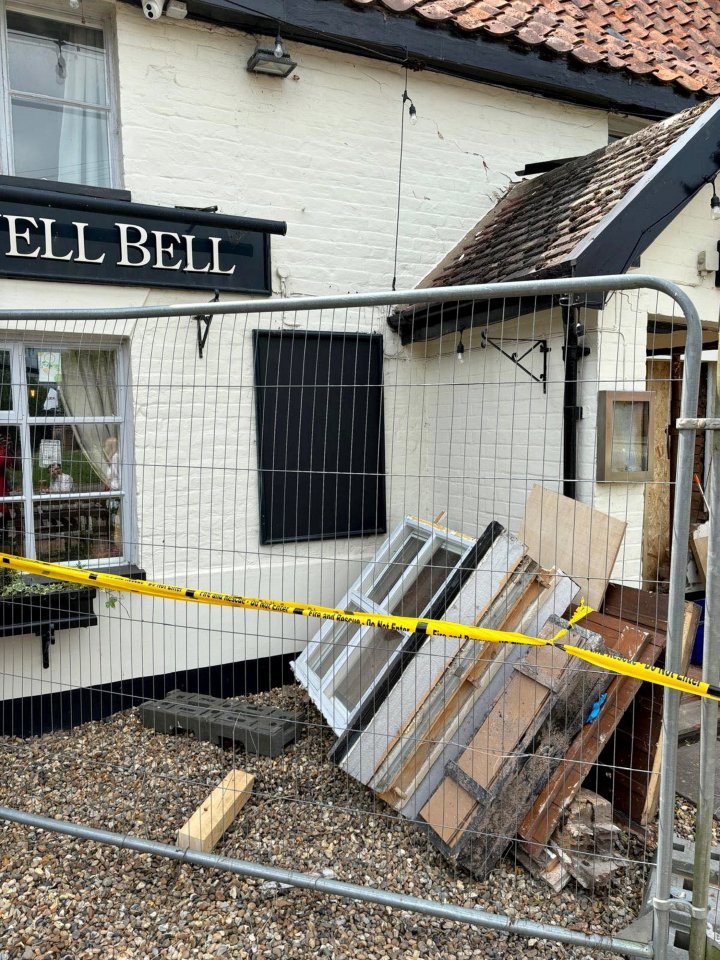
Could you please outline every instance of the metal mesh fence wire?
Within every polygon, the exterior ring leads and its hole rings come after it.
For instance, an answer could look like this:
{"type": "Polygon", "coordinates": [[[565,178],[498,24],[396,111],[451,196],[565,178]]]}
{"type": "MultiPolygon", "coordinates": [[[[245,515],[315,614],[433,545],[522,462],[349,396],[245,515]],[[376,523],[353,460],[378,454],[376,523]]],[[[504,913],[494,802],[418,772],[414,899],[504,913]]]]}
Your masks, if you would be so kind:
{"type": "MultiPolygon", "coordinates": [[[[0,342],[3,472],[0,527],[4,552],[219,592],[323,604],[350,610],[453,619],[550,636],[581,596],[597,608],[572,639],[649,663],[664,662],[670,623],[671,518],[677,507],[676,469],[691,470],[672,428],[681,406],[685,339],[697,331],[665,289],[618,289],[604,299],[582,289],[561,303],[531,285],[492,299],[436,300],[393,309],[391,294],[357,306],[349,299],[303,306],[299,301],[200,315],[138,315],[9,316],[0,342]]],[[[99,591],[89,624],[62,629],[42,643],[5,616],[2,661],[4,804],[30,813],[168,844],[231,768],[255,775],[251,798],[214,848],[225,857],[423,898],[507,917],[547,955],[576,955],[549,938],[583,941],[641,955],[652,948],[590,939],[619,935],[640,911],[656,850],[662,764],[662,688],[610,676],[555,651],[540,660],[522,645],[465,643],[315,620],[99,591]],[[142,723],[140,706],[178,688],[291,712],[294,742],[276,757],[263,756],[233,735],[214,743],[195,736],[179,711],[161,733],[142,723]]],[[[242,920],[257,954],[278,944],[301,955],[352,955],[357,921],[324,923],[321,905],[288,908],[276,879],[247,880],[240,897],[260,899],[268,917],[296,911],[293,926],[242,920]]],[[[705,521],[709,456],[699,435],[691,469],[702,481],[680,494],[694,524],[705,521]]],[[[436,950],[440,920],[400,921],[400,941],[421,956],[436,950]]],[[[2,832],[9,870],[29,866],[39,839],[8,827],[2,832]]],[[[0,603],[29,603],[33,628],[46,617],[47,595],[23,599],[15,576],[0,603]]],[[[131,921],[138,951],[169,943],[157,920],[145,929],[131,921]]],[[[690,670],[693,613],[674,590],[687,626],[677,665],[690,670]]],[[[496,933],[478,930],[460,936],[463,949],[486,950],[496,933]]],[[[127,850],[110,858],[111,870],[142,869],[127,850]]],[[[356,908],[370,928],[380,916],[368,905],[356,908]]],[[[682,521],[676,561],[686,578],[682,521]]],[[[684,806],[674,829],[692,830],[684,806]]],[[[699,589],[702,574],[691,564],[686,575],[699,589]]]]}

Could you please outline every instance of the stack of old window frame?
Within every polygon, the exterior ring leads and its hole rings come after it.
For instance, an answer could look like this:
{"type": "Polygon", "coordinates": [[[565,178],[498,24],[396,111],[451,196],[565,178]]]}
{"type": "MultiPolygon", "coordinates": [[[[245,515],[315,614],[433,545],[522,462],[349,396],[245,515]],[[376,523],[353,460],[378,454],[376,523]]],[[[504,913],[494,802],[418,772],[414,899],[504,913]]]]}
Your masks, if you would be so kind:
{"type": "MultiPolygon", "coordinates": [[[[551,840],[553,832],[641,685],[594,669],[557,649],[360,629],[331,623],[325,624],[294,665],[295,672],[339,737],[330,756],[345,772],[370,787],[394,809],[422,825],[445,856],[484,877],[516,836],[518,855],[527,866],[558,888],[567,880],[566,864],[551,840]],[[592,724],[585,721],[604,691],[608,695],[592,724]]],[[[567,622],[560,619],[579,597],[578,583],[560,570],[544,569],[528,555],[526,544],[495,523],[477,540],[416,518],[405,518],[340,603],[347,608],[435,618],[540,636],[552,636],[567,622]]],[[[571,642],[595,650],[609,649],[654,664],[664,651],[665,632],[630,620],[630,606],[643,591],[626,594],[626,608],[618,608],[618,594],[612,594],[611,613],[594,613],[572,628],[571,642]]]]}

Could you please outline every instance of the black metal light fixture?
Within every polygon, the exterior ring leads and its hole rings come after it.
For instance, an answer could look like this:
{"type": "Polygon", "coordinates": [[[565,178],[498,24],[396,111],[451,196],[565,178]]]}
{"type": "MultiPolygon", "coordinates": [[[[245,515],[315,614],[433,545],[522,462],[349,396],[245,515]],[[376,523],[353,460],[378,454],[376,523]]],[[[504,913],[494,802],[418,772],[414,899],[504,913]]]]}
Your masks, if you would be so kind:
{"type": "Polygon", "coordinates": [[[711,179],[712,189],[712,195],[710,203],[712,219],[716,220],[720,220],[720,197],[717,196],[715,178],[711,179]]]}
{"type": "Polygon", "coordinates": [[[247,64],[247,70],[254,73],[265,74],[284,78],[290,75],[297,65],[285,50],[279,32],[273,46],[262,45],[258,42],[254,51],[247,64]]]}

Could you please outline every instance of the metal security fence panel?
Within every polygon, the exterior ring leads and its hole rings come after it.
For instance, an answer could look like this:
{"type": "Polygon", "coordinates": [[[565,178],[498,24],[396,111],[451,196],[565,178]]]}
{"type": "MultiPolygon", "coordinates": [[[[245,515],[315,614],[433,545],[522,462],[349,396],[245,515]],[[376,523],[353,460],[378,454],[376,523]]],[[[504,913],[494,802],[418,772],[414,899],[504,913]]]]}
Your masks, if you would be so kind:
{"type": "Polygon", "coordinates": [[[488,956],[500,951],[535,956],[664,956],[677,948],[676,847],[694,838],[695,803],[675,797],[678,730],[704,726],[702,800],[697,816],[696,927],[709,880],[714,702],[699,695],[713,692],[713,539],[707,527],[718,492],[712,481],[716,362],[702,347],[717,343],[682,290],[652,277],[630,276],[285,300],[129,309],[0,312],[0,694],[2,701],[0,848],[6,952],[38,950],[86,957],[91,944],[124,956],[488,956]],[[705,656],[700,680],[698,627],[704,605],[705,656]]]}

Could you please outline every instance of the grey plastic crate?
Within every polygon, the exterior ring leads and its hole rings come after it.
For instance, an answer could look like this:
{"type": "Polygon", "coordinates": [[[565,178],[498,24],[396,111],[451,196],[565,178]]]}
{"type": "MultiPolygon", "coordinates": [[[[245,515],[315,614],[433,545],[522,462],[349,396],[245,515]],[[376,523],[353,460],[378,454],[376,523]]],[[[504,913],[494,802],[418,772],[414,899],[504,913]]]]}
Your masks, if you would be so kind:
{"type": "Polygon", "coordinates": [[[281,755],[287,746],[299,738],[304,728],[304,719],[301,714],[252,704],[241,700],[229,701],[205,695],[172,690],[164,700],[148,701],[141,705],[140,712],[143,724],[163,733],[192,732],[198,739],[220,744],[230,741],[234,747],[242,747],[247,753],[272,757],[281,755]]]}

